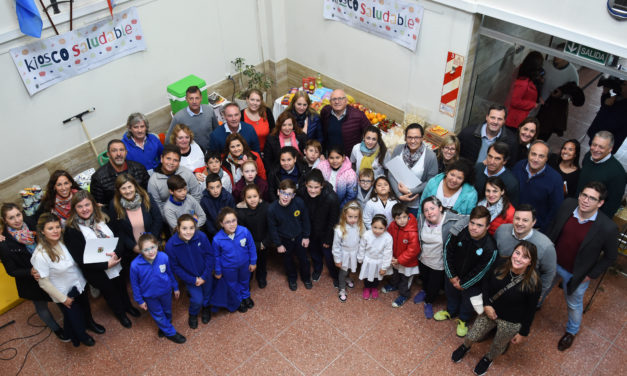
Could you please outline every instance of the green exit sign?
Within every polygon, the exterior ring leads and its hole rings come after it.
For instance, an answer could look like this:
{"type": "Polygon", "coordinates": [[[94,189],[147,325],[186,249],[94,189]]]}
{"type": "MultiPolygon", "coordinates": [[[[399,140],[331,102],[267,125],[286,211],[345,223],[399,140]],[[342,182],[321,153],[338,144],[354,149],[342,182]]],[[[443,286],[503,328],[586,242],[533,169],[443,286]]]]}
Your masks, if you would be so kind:
{"type": "Polygon", "coordinates": [[[581,57],[599,64],[605,64],[609,56],[609,53],[599,50],[583,45],[573,42],[568,42],[564,48],[564,52],[581,57]]]}

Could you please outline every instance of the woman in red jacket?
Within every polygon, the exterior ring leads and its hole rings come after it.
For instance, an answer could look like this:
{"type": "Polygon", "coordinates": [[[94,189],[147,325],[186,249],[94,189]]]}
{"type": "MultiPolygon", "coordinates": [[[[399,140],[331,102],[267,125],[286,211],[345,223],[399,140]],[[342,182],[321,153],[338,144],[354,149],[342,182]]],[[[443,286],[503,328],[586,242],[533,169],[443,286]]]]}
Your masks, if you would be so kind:
{"type": "Polygon", "coordinates": [[[543,80],[544,71],[542,67],[543,61],[543,55],[537,51],[533,51],[528,54],[520,65],[517,78],[514,82],[506,105],[507,109],[507,116],[505,124],[513,129],[517,129],[522,120],[529,116],[531,111],[543,103],[542,99],[537,95],[540,91],[543,80]]]}
{"type": "Polygon", "coordinates": [[[492,176],[487,179],[485,189],[485,199],[479,202],[477,206],[483,206],[487,208],[490,213],[491,217],[488,231],[490,235],[493,235],[501,224],[509,223],[513,223],[513,220],[515,209],[508,199],[505,184],[498,176],[492,176]]]}
{"type": "Polygon", "coordinates": [[[394,291],[399,290],[399,295],[391,305],[396,308],[403,305],[409,297],[411,283],[413,276],[419,274],[418,261],[418,255],[420,251],[417,220],[410,212],[406,204],[402,203],[396,203],[392,209],[392,214],[394,221],[388,226],[388,232],[392,235],[393,241],[392,276],[388,285],[382,288],[382,293],[388,293],[394,291]]]}

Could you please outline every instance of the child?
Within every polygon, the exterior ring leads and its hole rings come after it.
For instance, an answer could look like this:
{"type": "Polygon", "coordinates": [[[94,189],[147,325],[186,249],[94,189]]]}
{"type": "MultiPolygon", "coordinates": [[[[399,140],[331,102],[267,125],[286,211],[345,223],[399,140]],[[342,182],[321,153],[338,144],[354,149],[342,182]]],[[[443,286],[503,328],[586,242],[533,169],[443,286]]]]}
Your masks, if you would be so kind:
{"type": "Polygon", "coordinates": [[[282,254],[290,290],[297,291],[297,273],[296,266],[293,260],[294,255],[298,258],[301,278],[307,290],[313,287],[310,276],[310,265],[306,249],[309,245],[310,223],[308,212],[305,204],[299,197],[295,197],[296,185],[292,180],[284,179],[280,184],[276,193],[280,199],[270,204],[268,211],[268,228],[272,242],[277,246],[278,253],[282,254]]]}
{"type": "Polygon", "coordinates": [[[362,208],[364,208],[368,200],[370,200],[373,189],[374,173],[373,169],[369,168],[364,168],[359,171],[358,180],[359,178],[359,187],[357,190],[357,194],[356,198],[362,208]]]}
{"type": "Polygon", "coordinates": [[[265,201],[261,200],[259,189],[256,184],[249,184],[242,190],[243,201],[237,204],[236,209],[239,224],[249,230],[252,235],[257,253],[257,267],[255,275],[259,288],[264,289],[267,285],[267,270],[266,265],[267,261],[267,253],[270,242],[268,231],[268,219],[267,214],[269,204],[265,201]]]}
{"type": "Polygon", "coordinates": [[[165,250],[169,258],[174,274],[184,282],[190,295],[190,300],[188,324],[193,329],[198,328],[198,315],[202,308],[201,316],[203,324],[207,324],[211,320],[210,301],[212,291],[213,273],[215,258],[215,252],[206,235],[200,231],[196,231],[196,222],[190,214],[183,214],[178,219],[175,234],[166,242],[165,250]]]}
{"type": "Polygon", "coordinates": [[[387,225],[387,220],[385,216],[377,213],[372,220],[371,229],[367,230],[361,239],[357,256],[358,262],[362,263],[359,279],[364,280],[363,299],[367,300],[371,298],[378,299],[378,282],[387,274],[390,267],[393,254],[393,240],[391,235],[386,231],[387,225]]]}
{"type": "Polygon", "coordinates": [[[225,307],[232,312],[237,306],[231,306],[230,301],[239,302],[239,311],[243,313],[254,307],[254,303],[250,296],[250,274],[256,270],[257,257],[255,245],[251,233],[244,227],[238,225],[236,213],[234,209],[227,207],[221,209],[217,220],[222,228],[214,237],[213,244],[216,252],[215,277],[219,280],[217,285],[223,285],[225,294],[221,293],[218,287],[215,305],[225,307]]]}
{"type": "Polygon", "coordinates": [[[199,227],[204,225],[206,220],[205,214],[201,206],[192,196],[187,194],[187,185],[184,179],[178,175],[172,175],[167,179],[167,183],[170,196],[164,205],[163,211],[165,219],[172,230],[177,226],[177,219],[184,214],[190,214],[198,224],[199,227]]]}
{"type": "Polygon", "coordinates": [[[316,168],[320,161],[321,161],[322,147],[319,141],[314,139],[311,139],[306,142],[304,152],[304,160],[307,164],[310,169],[316,168]]]}
{"type": "Polygon", "coordinates": [[[370,223],[374,215],[379,214],[384,215],[389,224],[393,221],[392,210],[393,206],[398,202],[392,190],[388,178],[381,176],[374,181],[374,193],[372,198],[367,201],[364,210],[363,220],[367,229],[370,229],[371,224],[370,223]]]}
{"type": "Polygon", "coordinates": [[[200,204],[206,216],[205,229],[206,234],[210,237],[213,237],[218,231],[216,219],[220,210],[225,207],[235,207],[235,203],[231,194],[225,190],[222,186],[221,178],[216,174],[209,174],[206,179],[206,185],[207,189],[203,192],[203,196],[200,204]]]}
{"type": "Polygon", "coordinates": [[[225,172],[222,167],[221,156],[220,152],[209,150],[205,155],[205,159],[206,167],[203,172],[199,176],[199,172],[195,174],[200,182],[204,182],[206,178],[209,174],[217,174],[220,176],[222,185],[225,190],[230,193],[232,192],[232,187],[233,185],[230,174],[225,172]]]}
{"type": "Polygon", "coordinates": [[[131,263],[130,273],[131,285],[134,298],[141,308],[149,311],[159,328],[158,335],[163,336],[176,343],[184,343],[187,339],[175,330],[172,324],[172,289],[177,300],[180,295],[178,285],[170,267],[169,259],[166,253],[158,251],[158,241],[155,236],[149,233],[145,233],[138,238],[138,246],[141,252],[131,263]]]}
{"type": "Polygon", "coordinates": [[[244,188],[249,185],[253,184],[257,185],[259,192],[261,198],[267,201],[267,197],[268,185],[266,181],[257,174],[257,163],[253,160],[248,160],[242,164],[242,178],[237,182],[233,188],[232,194],[235,202],[238,203],[244,199],[241,195],[244,188]]]}
{"type": "Polygon", "coordinates": [[[332,251],[336,267],[339,269],[338,282],[338,286],[339,290],[338,297],[341,302],[345,302],[347,298],[346,287],[353,288],[354,286],[353,282],[347,278],[350,272],[356,272],[357,268],[357,255],[359,248],[360,239],[364,231],[364,227],[362,217],[362,210],[357,201],[352,201],[346,204],[342,211],[339,224],[335,227],[332,251]]]}
{"type": "Polygon", "coordinates": [[[387,229],[393,239],[393,257],[391,263],[393,267],[393,273],[388,284],[380,290],[384,293],[399,290],[399,295],[392,304],[393,307],[400,307],[406,302],[410,295],[410,287],[412,282],[413,276],[419,274],[418,261],[418,256],[420,249],[418,234],[417,220],[409,211],[408,207],[403,203],[396,203],[392,209],[392,215],[394,220],[387,229]]]}
{"type": "Polygon", "coordinates": [[[317,167],[322,173],[325,179],[333,186],[334,190],[337,194],[340,201],[340,207],[343,207],[347,202],[356,198],[357,190],[357,177],[350,161],[345,155],[342,147],[332,147],[329,151],[327,160],[320,162],[317,167]]]}
{"type": "Polygon", "coordinates": [[[268,166],[272,169],[268,176],[268,193],[271,202],[278,200],[277,191],[281,182],[286,179],[293,181],[297,188],[301,186],[305,174],[308,170],[307,166],[302,161],[299,153],[296,148],[289,146],[285,146],[280,149],[279,156],[279,165],[275,166],[268,166]]]}

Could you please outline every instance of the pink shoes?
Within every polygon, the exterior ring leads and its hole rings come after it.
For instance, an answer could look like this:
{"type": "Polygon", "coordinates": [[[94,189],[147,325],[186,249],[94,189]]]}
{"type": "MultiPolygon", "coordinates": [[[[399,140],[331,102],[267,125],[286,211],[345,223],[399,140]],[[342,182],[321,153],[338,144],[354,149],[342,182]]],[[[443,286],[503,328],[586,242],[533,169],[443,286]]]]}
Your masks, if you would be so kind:
{"type": "Polygon", "coordinates": [[[377,300],[379,296],[377,288],[364,288],[363,293],[363,298],[364,300],[373,299],[377,300]]]}
{"type": "Polygon", "coordinates": [[[368,288],[364,288],[363,291],[363,299],[366,300],[370,299],[370,290],[372,289],[368,288]]]}

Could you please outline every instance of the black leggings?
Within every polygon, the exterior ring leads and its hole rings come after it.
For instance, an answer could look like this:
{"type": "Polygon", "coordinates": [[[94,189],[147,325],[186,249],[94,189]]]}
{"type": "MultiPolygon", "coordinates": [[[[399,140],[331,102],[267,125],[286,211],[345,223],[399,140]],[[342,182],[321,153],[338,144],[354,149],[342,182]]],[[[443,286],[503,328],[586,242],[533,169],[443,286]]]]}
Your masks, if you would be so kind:
{"type": "Polygon", "coordinates": [[[419,271],[420,269],[419,278],[421,279],[423,288],[426,294],[425,303],[432,304],[437,297],[439,291],[443,286],[445,274],[444,270],[435,270],[425,265],[419,261],[419,271]]]}

